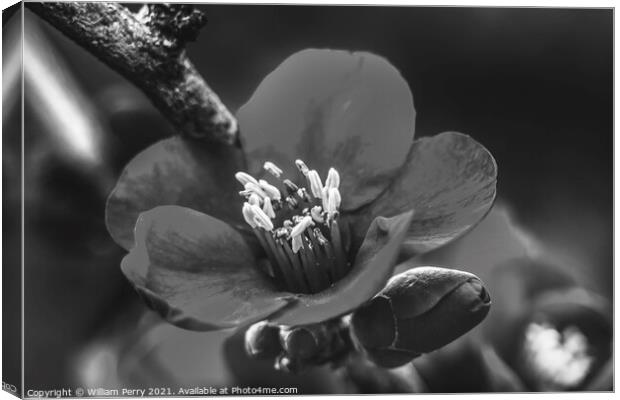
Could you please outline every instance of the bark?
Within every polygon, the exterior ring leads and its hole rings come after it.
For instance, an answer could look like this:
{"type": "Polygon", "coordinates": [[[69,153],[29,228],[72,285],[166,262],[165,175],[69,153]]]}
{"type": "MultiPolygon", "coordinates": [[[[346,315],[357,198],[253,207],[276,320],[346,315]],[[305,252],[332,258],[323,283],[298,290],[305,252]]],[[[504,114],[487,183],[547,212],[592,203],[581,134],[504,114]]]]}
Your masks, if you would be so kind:
{"type": "Polygon", "coordinates": [[[81,3],[40,3],[26,2],[27,7],[140,88],[180,132],[190,136],[232,144],[238,144],[238,127],[235,119],[197,71],[185,53],[185,44],[195,39],[206,20],[203,13],[187,5],[152,4],[144,7],[135,14],[120,4],[95,2],[81,3]]]}

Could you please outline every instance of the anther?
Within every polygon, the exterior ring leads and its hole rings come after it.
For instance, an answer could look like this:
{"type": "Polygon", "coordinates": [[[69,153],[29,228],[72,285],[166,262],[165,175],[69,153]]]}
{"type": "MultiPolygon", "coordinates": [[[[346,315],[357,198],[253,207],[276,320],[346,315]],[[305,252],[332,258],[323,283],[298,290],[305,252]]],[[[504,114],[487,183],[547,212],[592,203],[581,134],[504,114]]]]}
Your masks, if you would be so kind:
{"type": "Polygon", "coordinates": [[[271,199],[276,200],[280,200],[281,198],[281,194],[279,190],[274,186],[270,184],[266,181],[262,179],[258,181],[260,187],[271,199]]]}
{"type": "Polygon", "coordinates": [[[315,198],[322,198],[322,195],[323,187],[321,179],[317,171],[315,170],[310,170],[307,175],[308,180],[310,184],[310,188],[315,198]]]}
{"type": "Polygon", "coordinates": [[[336,188],[329,188],[327,192],[327,211],[329,215],[331,215],[336,212],[337,212],[341,202],[341,197],[338,189],[336,188]]]}
{"type": "Polygon", "coordinates": [[[271,218],[275,218],[275,214],[274,210],[272,206],[271,200],[269,197],[265,197],[267,198],[264,198],[263,210],[267,216],[271,218]]]}
{"type": "Polygon", "coordinates": [[[328,174],[327,178],[325,182],[325,187],[330,188],[335,188],[337,189],[339,187],[340,179],[339,173],[333,168],[330,168],[328,174]]]}
{"type": "Polygon", "coordinates": [[[306,177],[309,171],[309,170],[305,163],[302,160],[298,159],[295,162],[296,165],[300,172],[306,177]]]}
{"type": "Polygon", "coordinates": [[[325,220],[324,219],[321,214],[322,214],[322,208],[319,206],[314,206],[310,211],[310,213],[312,217],[316,222],[321,223],[325,220]]]}
{"type": "Polygon", "coordinates": [[[261,188],[258,183],[248,182],[244,185],[245,190],[251,191],[255,193],[261,197],[262,198],[267,197],[267,195],[261,188]]]}
{"type": "MultiPolygon", "coordinates": [[[[317,170],[310,170],[302,160],[296,160],[295,165],[306,177],[308,184],[304,187],[300,187],[289,179],[280,179],[284,186],[284,191],[263,179],[257,180],[247,173],[240,171],[235,174],[236,179],[243,184],[244,190],[239,192],[246,200],[242,208],[242,213],[246,222],[252,227],[261,245],[265,250],[270,261],[267,273],[282,285],[284,289],[299,293],[317,293],[344,276],[349,269],[343,239],[347,240],[348,235],[342,235],[337,222],[338,212],[341,202],[341,196],[339,191],[340,177],[335,168],[330,168],[324,185],[317,170]],[[276,227],[273,221],[281,221],[281,226],[276,227]],[[285,215],[277,216],[283,210],[285,215]]],[[[265,162],[263,168],[269,173],[279,179],[284,172],[272,162],[265,162]]]]}
{"type": "Polygon", "coordinates": [[[240,171],[235,174],[235,178],[245,187],[246,184],[250,182],[255,184],[258,185],[258,181],[250,175],[244,172],[240,171]]]}
{"type": "Polygon", "coordinates": [[[292,237],[299,236],[308,228],[315,225],[311,217],[307,216],[302,218],[298,224],[292,229],[290,236],[292,237]]]}
{"type": "Polygon", "coordinates": [[[269,161],[268,161],[264,163],[263,168],[268,172],[274,176],[274,177],[279,178],[283,172],[282,170],[273,163],[269,161]]]}
{"type": "Polygon", "coordinates": [[[291,181],[287,179],[286,178],[283,182],[284,186],[285,185],[287,192],[290,196],[294,196],[297,192],[299,188],[298,186],[291,181]]]}
{"type": "Polygon", "coordinates": [[[254,222],[259,226],[268,231],[270,231],[274,228],[273,224],[271,220],[265,213],[261,208],[255,205],[250,205],[251,210],[254,214],[254,222]]]}
{"type": "Polygon", "coordinates": [[[296,209],[298,206],[298,201],[294,198],[290,196],[289,195],[286,199],[286,201],[289,206],[289,208],[294,209],[296,209]]]}
{"type": "Polygon", "coordinates": [[[254,222],[255,213],[253,212],[250,204],[246,202],[246,203],[243,204],[242,210],[242,214],[246,222],[247,223],[253,228],[254,228],[258,225],[254,222]]]}
{"type": "Polygon", "coordinates": [[[255,205],[260,206],[261,197],[260,196],[253,192],[252,191],[248,198],[248,203],[252,204],[250,205],[255,205]]]}
{"type": "Polygon", "coordinates": [[[301,198],[304,201],[309,202],[310,200],[310,199],[305,188],[299,188],[297,191],[297,196],[301,198]]]}
{"type": "Polygon", "coordinates": [[[314,228],[313,232],[320,244],[323,245],[327,244],[328,242],[327,240],[319,228],[314,228]]]}
{"type": "Polygon", "coordinates": [[[303,247],[303,243],[302,238],[301,236],[296,236],[292,237],[292,250],[295,254],[303,247]]]}

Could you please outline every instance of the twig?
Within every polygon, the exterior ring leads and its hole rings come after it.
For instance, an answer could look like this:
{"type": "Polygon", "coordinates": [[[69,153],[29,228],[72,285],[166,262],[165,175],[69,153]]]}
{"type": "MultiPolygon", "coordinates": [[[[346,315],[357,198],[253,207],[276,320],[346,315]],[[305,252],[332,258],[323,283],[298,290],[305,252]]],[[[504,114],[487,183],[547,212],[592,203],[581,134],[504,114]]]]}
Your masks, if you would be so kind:
{"type": "Polygon", "coordinates": [[[143,90],[155,105],[172,123],[179,130],[188,135],[231,144],[238,143],[238,129],[236,120],[206,83],[185,54],[184,48],[186,42],[194,40],[206,22],[204,14],[187,5],[174,5],[156,4],[144,6],[136,15],[120,4],[95,2],[74,3],[56,2],[44,3],[26,2],[27,7],[143,90]]]}

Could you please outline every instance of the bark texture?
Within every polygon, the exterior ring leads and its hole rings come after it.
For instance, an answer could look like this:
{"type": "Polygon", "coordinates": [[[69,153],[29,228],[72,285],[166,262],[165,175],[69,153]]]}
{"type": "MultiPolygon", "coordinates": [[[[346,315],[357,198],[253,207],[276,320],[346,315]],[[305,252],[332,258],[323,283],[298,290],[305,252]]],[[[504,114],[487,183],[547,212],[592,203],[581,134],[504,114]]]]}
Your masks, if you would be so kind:
{"type": "Polygon", "coordinates": [[[138,13],[133,13],[125,7],[116,3],[91,2],[85,3],[39,3],[27,2],[27,7],[140,88],[179,131],[190,136],[231,144],[238,144],[238,127],[235,119],[197,71],[185,53],[185,43],[194,40],[206,22],[205,14],[188,5],[153,4],[144,6],[138,13]]]}

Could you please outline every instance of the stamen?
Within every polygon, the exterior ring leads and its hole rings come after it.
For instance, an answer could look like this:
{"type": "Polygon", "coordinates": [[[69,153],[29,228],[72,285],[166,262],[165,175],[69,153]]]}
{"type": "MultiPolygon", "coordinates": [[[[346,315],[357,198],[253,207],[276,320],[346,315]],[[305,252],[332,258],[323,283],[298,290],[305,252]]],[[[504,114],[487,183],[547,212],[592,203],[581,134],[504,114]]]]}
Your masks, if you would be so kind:
{"type": "Polygon", "coordinates": [[[348,271],[348,267],[342,245],[342,239],[337,221],[332,221],[331,224],[330,230],[332,242],[336,258],[336,264],[334,269],[336,272],[336,279],[339,279],[345,276],[348,271]]]}
{"type": "Polygon", "coordinates": [[[276,200],[281,200],[281,194],[279,190],[274,186],[270,184],[266,181],[262,179],[258,181],[260,187],[271,199],[276,200]]]}
{"type": "Polygon", "coordinates": [[[308,202],[310,201],[310,199],[305,188],[299,188],[297,191],[297,196],[301,198],[303,201],[308,202]]]}
{"type": "Polygon", "coordinates": [[[235,178],[244,186],[244,188],[247,183],[253,183],[257,185],[258,185],[258,181],[250,175],[244,172],[240,171],[235,174],[235,178]]]}
{"type": "Polygon", "coordinates": [[[338,188],[340,183],[340,178],[339,174],[333,167],[329,169],[327,178],[325,182],[325,186],[328,188],[338,188]]]}
{"type": "Polygon", "coordinates": [[[248,198],[248,203],[252,205],[255,205],[260,206],[261,198],[256,193],[252,192],[251,193],[248,198]]]}
{"type": "Polygon", "coordinates": [[[310,170],[307,175],[308,180],[310,184],[310,187],[311,191],[315,198],[321,198],[324,196],[322,195],[323,187],[322,182],[320,177],[317,171],[315,170],[310,170]]]}
{"type": "MultiPolygon", "coordinates": [[[[266,273],[282,285],[282,289],[300,293],[317,293],[325,289],[343,277],[349,270],[343,239],[349,240],[349,235],[342,236],[337,220],[339,207],[342,199],[339,191],[340,177],[336,169],[330,167],[324,185],[317,170],[310,170],[302,160],[296,160],[295,164],[301,173],[306,176],[307,187],[300,187],[289,179],[282,179],[283,191],[262,178],[257,180],[242,170],[234,175],[245,188],[238,193],[246,198],[242,210],[243,218],[253,229],[269,260],[270,267],[265,269],[266,273]]],[[[270,161],[264,163],[263,167],[268,173],[280,179],[284,172],[270,161]]]]}
{"type": "Polygon", "coordinates": [[[299,203],[298,202],[296,199],[290,196],[289,196],[285,199],[288,205],[291,210],[298,208],[299,203]]]}
{"type": "Polygon", "coordinates": [[[264,199],[263,210],[265,213],[269,218],[275,218],[276,216],[274,210],[272,206],[271,200],[268,196],[264,199]]]}
{"type": "Polygon", "coordinates": [[[278,265],[274,269],[275,273],[277,269],[277,273],[281,279],[280,282],[284,281],[287,287],[289,287],[293,290],[299,290],[300,288],[297,284],[295,280],[291,275],[289,271],[290,267],[290,264],[284,254],[279,251],[279,247],[269,233],[263,231],[263,237],[269,251],[272,255],[278,265]]]}
{"type": "Polygon", "coordinates": [[[289,236],[290,231],[283,227],[279,228],[275,231],[276,238],[285,238],[289,236]]]}
{"type": "Polygon", "coordinates": [[[309,170],[305,163],[302,160],[298,159],[295,162],[296,165],[300,172],[306,177],[309,171],[309,170]]]}
{"type": "Polygon", "coordinates": [[[313,257],[315,265],[321,284],[321,289],[325,288],[329,286],[331,282],[331,278],[329,274],[328,262],[325,253],[322,249],[320,244],[314,233],[318,228],[308,229],[306,232],[307,237],[309,238],[312,244],[312,249],[313,257]]]}
{"type": "Polygon", "coordinates": [[[274,176],[274,177],[279,178],[283,172],[282,170],[273,163],[269,161],[267,161],[266,163],[265,161],[263,168],[268,172],[274,176]]]}
{"type": "Polygon", "coordinates": [[[298,186],[291,181],[287,179],[286,178],[283,182],[284,186],[285,185],[287,192],[290,196],[294,196],[297,192],[299,188],[298,186]]]}
{"type": "Polygon", "coordinates": [[[267,195],[261,188],[258,183],[248,182],[244,185],[245,190],[250,191],[259,195],[261,199],[262,198],[267,197],[267,195]]]}
{"type": "Polygon", "coordinates": [[[250,205],[251,210],[254,214],[254,222],[259,226],[268,231],[272,231],[274,227],[271,220],[259,206],[255,205],[250,205]]]}
{"type": "Polygon", "coordinates": [[[301,236],[292,236],[292,249],[293,253],[297,254],[299,250],[303,247],[303,242],[301,236]]]}
{"type": "Polygon", "coordinates": [[[242,214],[245,220],[252,228],[256,228],[257,224],[254,221],[255,214],[252,210],[251,206],[249,203],[245,202],[243,205],[242,210],[242,214]]]}
{"type": "Polygon", "coordinates": [[[271,264],[271,270],[273,273],[274,278],[275,278],[281,282],[285,279],[284,278],[279,268],[280,264],[274,254],[272,250],[269,246],[267,242],[265,234],[268,234],[264,230],[258,229],[254,229],[255,236],[256,236],[267,255],[271,264]]]}
{"type": "Polygon", "coordinates": [[[310,293],[310,289],[298,257],[293,252],[287,241],[281,239],[280,243],[281,247],[284,251],[293,268],[291,270],[296,279],[297,283],[302,287],[302,292],[306,293],[310,293]]]}
{"type": "Polygon", "coordinates": [[[322,212],[322,208],[319,206],[313,206],[310,212],[312,217],[317,223],[321,223],[324,222],[324,219],[321,214],[322,212]]]}
{"type": "Polygon", "coordinates": [[[311,217],[307,216],[302,218],[300,222],[293,228],[291,233],[290,236],[294,238],[294,237],[299,236],[308,228],[312,226],[314,226],[314,222],[311,217]]]}
{"type": "Polygon", "coordinates": [[[318,272],[315,266],[315,260],[312,251],[309,247],[307,243],[302,240],[302,248],[299,255],[302,261],[302,266],[306,276],[310,285],[311,290],[316,293],[322,289],[320,279],[318,275],[318,272]]]}
{"type": "MultiPolygon", "coordinates": [[[[333,250],[332,244],[323,237],[324,241],[322,249],[324,250],[326,258],[327,258],[330,266],[329,273],[330,277],[333,282],[337,281],[340,274],[334,269],[337,264],[337,260],[334,249],[333,250]]],[[[316,236],[321,242],[319,235],[316,236]]]]}
{"type": "Polygon", "coordinates": [[[341,197],[338,189],[336,188],[329,188],[327,192],[327,204],[326,211],[327,211],[329,215],[333,215],[336,211],[337,212],[341,202],[341,197]]]}

